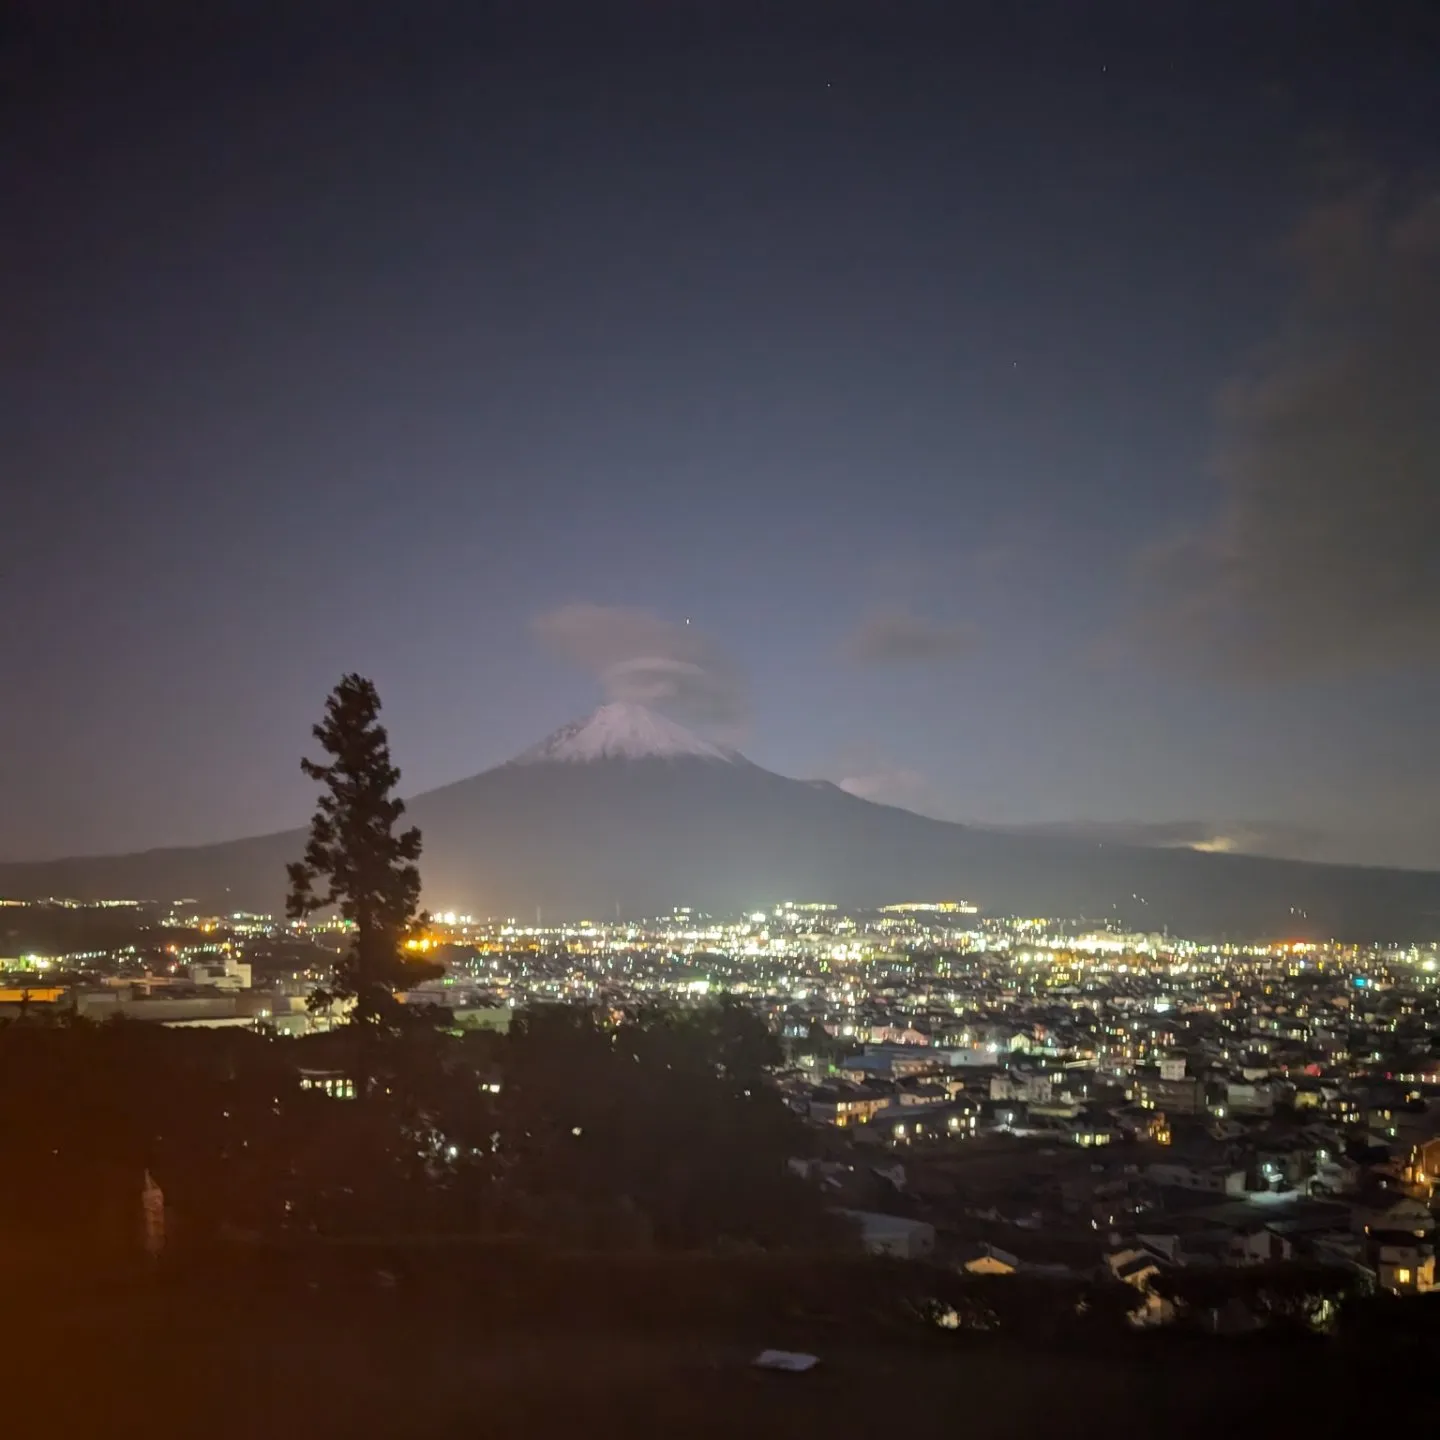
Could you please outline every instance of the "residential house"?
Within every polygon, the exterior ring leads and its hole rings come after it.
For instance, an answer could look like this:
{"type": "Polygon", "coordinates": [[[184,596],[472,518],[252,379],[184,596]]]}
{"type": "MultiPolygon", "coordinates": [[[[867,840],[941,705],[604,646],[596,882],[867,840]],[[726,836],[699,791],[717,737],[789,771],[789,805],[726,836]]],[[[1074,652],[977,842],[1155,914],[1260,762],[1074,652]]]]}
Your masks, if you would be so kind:
{"type": "Polygon", "coordinates": [[[956,1264],[967,1273],[989,1275],[1007,1275],[1016,1273],[1021,1267],[1021,1261],[1012,1253],[982,1240],[958,1246],[953,1258],[956,1264]]]}
{"type": "Polygon", "coordinates": [[[1364,1228],[1366,1260],[1381,1287],[1398,1294],[1427,1292],[1436,1288],[1435,1265],[1435,1222],[1427,1204],[1405,1196],[1377,1209],[1355,1207],[1355,1221],[1364,1228]]]}
{"type": "Polygon", "coordinates": [[[1021,1100],[1031,1105],[1049,1105],[1053,1096],[1053,1078],[1046,1073],[1016,1066],[1008,1071],[1003,1071],[992,1077],[990,1087],[990,1098],[997,1101],[1021,1100]]]}
{"type": "Polygon", "coordinates": [[[1134,1098],[1143,1108],[1163,1110],[1173,1115],[1197,1115],[1207,1111],[1207,1099],[1205,1083],[1200,1077],[1181,1075],[1176,1078],[1169,1078],[1154,1067],[1142,1067],[1136,1071],[1134,1086],[1134,1098]]]}
{"type": "Polygon", "coordinates": [[[1146,1176],[1153,1184],[1222,1195],[1239,1196],[1245,1194],[1245,1169],[1227,1163],[1205,1164],[1191,1164],[1178,1161],[1152,1162],[1146,1167],[1146,1176]]]}
{"type": "Polygon", "coordinates": [[[893,1145],[907,1145],[951,1141],[971,1137],[977,1130],[980,1108],[976,1102],[963,1099],[956,1101],[924,1105],[895,1103],[872,1113],[865,1139],[893,1145]]]}
{"type": "Polygon", "coordinates": [[[1157,1293],[1153,1287],[1153,1282],[1161,1272],[1160,1258],[1144,1247],[1130,1247],[1105,1256],[1105,1264],[1113,1278],[1136,1289],[1145,1297],[1143,1305],[1130,1314],[1131,1322],[1139,1327],[1166,1323],[1173,1318],[1174,1308],[1171,1302],[1157,1293]]]}
{"type": "Polygon", "coordinates": [[[858,1224],[862,1246],[868,1254],[915,1260],[930,1258],[934,1252],[936,1235],[934,1226],[924,1221],[870,1211],[843,1210],[840,1211],[858,1224]]]}
{"type": "Polygon", "coordinates": [[[808,1094],[807,1113],[812,1121],[844,1128],[868,1123],[876,1114],[892,1103],[893,1095],[871,1086],[859,1085],[842,1081],[835,1081],[812,1089],[808,1094]]]}

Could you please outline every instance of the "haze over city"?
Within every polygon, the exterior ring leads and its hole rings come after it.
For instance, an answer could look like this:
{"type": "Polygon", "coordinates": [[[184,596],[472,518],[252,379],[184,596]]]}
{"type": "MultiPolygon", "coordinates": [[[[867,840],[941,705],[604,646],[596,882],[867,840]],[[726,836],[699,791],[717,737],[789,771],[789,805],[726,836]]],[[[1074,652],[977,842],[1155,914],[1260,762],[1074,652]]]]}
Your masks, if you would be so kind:
{"type": "Polygon", "coordinates": [[[0,660],[11,680],[0,715],[0,858],[17,860],[213,841],[301,824],[311,799],[295,768],[320,699],[346,669],[376,678],[408,795],[486,770],[606,699],[644,703],[771,769],[951,819],[1152,842],[1404,866],[1440,866],[1432,732],[1436,700],[1440,305],[1433,17],[1426,6],[1317,6],[1298,24],[1289,6],[574,6],[424,6],[214,7],[178,26],[158,6],[92,26],[32,5],[7,44],[0,98],[7,222],[0,237],[0,433],[10,480],[0,541],[0,660]]]}

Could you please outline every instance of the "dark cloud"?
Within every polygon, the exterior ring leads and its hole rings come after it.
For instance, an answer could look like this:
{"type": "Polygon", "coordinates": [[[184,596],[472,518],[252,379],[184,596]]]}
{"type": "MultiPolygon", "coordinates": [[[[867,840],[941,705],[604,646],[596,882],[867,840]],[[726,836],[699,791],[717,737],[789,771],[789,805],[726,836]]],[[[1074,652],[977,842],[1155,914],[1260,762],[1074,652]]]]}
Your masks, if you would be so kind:
{"type": "Polygon", "coordinates": [[[1440,666],[1440,195],[1399,206],[1389,194],[1374,189],[1316,211],[1299,230],[1290,251],[1302,281],[1297,303],[1282,332],[1223,396],[1216,470],[1225,495],[1215,523],[1153,550],[1144,557],[1145,635],[1159,649],[1246,678],[1320,678],[1440,666]]]}
{"type": "Polygon", "coordinates": [[[843,777],[836,782],[839,788],[859,798],[912,809],[926,790],[925,777],[918,771],[908,767],[882,764],[843,777]]]}
{"type": "Polygon", "coordinates": [[[1328,839],[1322,832],[1305,826],[1256,822],[1223,823],[1198,820],[1156,821],[1071,821],[997,827],[1015,833],[1085,840],[1099,843],[1160,848],[1183,848],[1224,853],[1238,853],[1318,859],[1328,839]]]}
{"type": "Polygon", "coordinates": [[[871,739],[862,739],[843,746],[823,762],[820,773],[839,788],[859,798],[930,814],[926,803],[934,799],[934,787],[923,772],[911,764],[897,762],[885,754],[883,747],[871,739]]]}
{"type": "Polygon", "coordinates": [[[749,710],[747,688],[740,673],[712,642],[692,625],[671,621],[644,610],[576,602],[542,614],[532,620],[532,631],[552,650],[598,679],[607,700],[640,703],[693,723],[724,727],[732,734],[745,723],[749,710]]]}
{"type": "Polygon", "coordinates": [[[862,622],[846,641],[845,650],[850,659],[864,665],[919,663],[947,660],[968,653],[976,644],[977,634],[975,627],[969,624],[946,626],[918,617],[906,610],[894,608],[878,612],[862,622]]]}

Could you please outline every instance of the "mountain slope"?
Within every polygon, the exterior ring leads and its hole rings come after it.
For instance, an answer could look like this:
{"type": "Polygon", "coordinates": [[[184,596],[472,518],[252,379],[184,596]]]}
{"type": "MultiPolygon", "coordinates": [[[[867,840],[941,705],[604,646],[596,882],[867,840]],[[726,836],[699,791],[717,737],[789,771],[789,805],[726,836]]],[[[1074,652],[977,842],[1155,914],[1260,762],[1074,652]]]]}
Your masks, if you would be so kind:
{"type": "MultiPolygon", "coordinates": [[[[1437,875],[1109,845],[1074,839],[1003,833],[938,821],[850,796],[829,783],[797,781],[768,772],[636,707],[607,708],[500,767],[414,798],[408,812],[423,831],[425,900],[433,908],[532,917],[539,906],[547,919],[652,915],[682,903],[722,913],[802,897],[873,905],[908,899],[968,898],[990,911],[1110,918],[1151,930],[1167,925],[1184,933],[1423,939],[1440,936],[1440,879],[1437,875]]],[[[215,909],[279,909],[286,862],[300,854],[304,836],[298,831],[200,848],[0,867],[0,895],[171,898],[190,896],[215,909]]]]}

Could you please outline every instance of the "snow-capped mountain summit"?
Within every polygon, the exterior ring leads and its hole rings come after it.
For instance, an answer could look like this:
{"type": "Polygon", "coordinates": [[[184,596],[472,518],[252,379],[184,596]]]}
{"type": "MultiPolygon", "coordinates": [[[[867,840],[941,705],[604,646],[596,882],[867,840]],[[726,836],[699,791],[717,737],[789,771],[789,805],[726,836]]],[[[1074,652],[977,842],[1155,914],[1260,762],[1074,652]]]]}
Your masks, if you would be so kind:
{"type": "Polygon", "coordinates": [[[509,762],[513,765],[545,763],[585,763],[603,760],[694,759],[732,764],[743,762],[737,753],[711,743],[678,724],[636,703],[614,702],[601,707],[588,716],[565,725],[509,762]]]}

